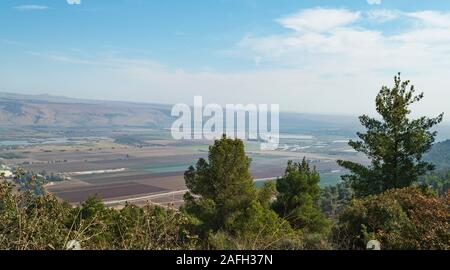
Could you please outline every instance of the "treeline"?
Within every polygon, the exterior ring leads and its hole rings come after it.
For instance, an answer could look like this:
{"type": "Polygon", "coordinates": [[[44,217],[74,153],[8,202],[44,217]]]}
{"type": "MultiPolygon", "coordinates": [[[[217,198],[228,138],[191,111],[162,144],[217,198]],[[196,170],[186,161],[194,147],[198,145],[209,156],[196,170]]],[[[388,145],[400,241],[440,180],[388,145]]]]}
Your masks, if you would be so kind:
{"type": "Polygon", "coordinates": [[[74,247],[74,240],[86,249],[340,249],[365,249],[368,240],[379,240],[383,249],[450,249],[450,195],[443,186],[430,184],[437,181],[424,180],[434,168],[434,164],[423,161],[422,157],[432,146],[436,133],[429,130],[442,121],[442,115],[432,118],[409,119],[409,106],[422,98],[424,94],[414,95],[414,88],[409,86],[409,81],[402,82],[397,75],[392,89],[383,87],[376,99],[376,108],[382,120],[361,116],[360,121],[366,129],[366,133],[358,133],[360,140],[348,143],[357,151],[363,153],[372,161],[369,167],[347,161],[338,161],[340,165],[350,171],[337,186],[323,189],[319,188],[320,174],[304,160],[288,162],[283,176],[273,182],[266,182],[262,188],[257,189],[249,171],[251,160],[245,153],[243,141],[224,136],[209,147],[208,159],[201,159],[186,171],[184,176],[188,190],[184,197],[185,204],[177,211],[154,206],[138,207],[128,203],[121,211],[105,207],[99,200],[92,198],[74,208],[48,194],[36,196],[31,188],[16,193],[12,185],[2,181],[0,185],[0,249],[64,249],[74,247]]]}

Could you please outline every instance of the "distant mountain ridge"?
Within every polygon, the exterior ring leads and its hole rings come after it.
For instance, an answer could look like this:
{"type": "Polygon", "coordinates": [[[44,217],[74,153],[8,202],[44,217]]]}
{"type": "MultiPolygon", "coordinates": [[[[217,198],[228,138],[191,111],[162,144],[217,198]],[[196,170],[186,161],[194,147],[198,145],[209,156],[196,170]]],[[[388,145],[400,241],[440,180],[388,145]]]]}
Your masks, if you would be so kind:
{"type": "Polygon", "coordinates": [[[446,141],[439,142],[433,145],[432,149],[428,153],[424,155],[424,159],[427,161],[431,162],[436,165],[436,169],[439,170],[449,170],[450,168],[450,140],[444,140],[446,141]]]}
{"type": "MultiPolygon", "coordinates": [[[[0,92],[0,126],[42,126],[71,127],[84,126],[88,127],[111,126],[129,126],[138,127],[169,128],[175,118],[171,116],[171,105],[163,104],[94,100],[79,99],[48,95],[29,95],[0,92]]],[[[280,126],[281,132],[294,133],[310,132],[341,133],[352,135],[359,125],[356,117],[287,112],[280,112],[280,126]]]]}
{"type": "MultiPolygon", "coordinates": [[[[85,127],[106,127],[119,126],[161,128],[169,128],[175,119],[171,114],[172,105],[166,104],[113,101],[70,98],[61,96],[43,95],[29,95],[0,92],[0,126],[6,127],[11,126],[22,126],[85,127]]],[[[361,126],[356,116],[350,116],[304,113],[289,112],[280,111],[280,129],[281,133],[304,134],[340,135],[354,138],[356,131],[360,130],[361,126]]],[[[442,124],[438,127],[440,140],[450,139],[450,126],[442,124]]]]}
{"type": "Polygon", "coordinates": [[[43,95],[28,95],[5,93],[0,93],[0,125],[5,126],[60,126],[64,127],[73,126],[142,126],[160,128],[168,126],[171,121],[170,110],[170,105],[148,104],[126,102],[102,101],[76,99],[43,95]]]}

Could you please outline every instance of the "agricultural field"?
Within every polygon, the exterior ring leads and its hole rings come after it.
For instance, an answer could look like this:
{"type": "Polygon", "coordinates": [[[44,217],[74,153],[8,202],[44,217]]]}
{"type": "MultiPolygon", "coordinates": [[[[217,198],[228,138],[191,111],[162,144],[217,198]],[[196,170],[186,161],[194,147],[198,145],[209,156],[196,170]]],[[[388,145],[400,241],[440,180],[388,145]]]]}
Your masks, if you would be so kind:
{"type": "MultiPolygon", "coordinates": [[[[182,202],[182,197],[186,189],[183,176],[185,170],[196,163],[199,158],[207,158],[208,146],[212,141],[174,141],[167,130],[159,130],[140,128],[101,129],[77,130],[47,130],[45,134],[39,130],[26,130],[21,137],[10,138],[6,132],[0,140],[3,158],[1,163],[13,167],[21,167],[28,171],[44,175],[58,175],[63,180],[46,184],[46,189],[60,198],[75,204],[94,196],[101,198],[107,205],[120,206],[128,200],[138,204],[149,202],[177,208],[182,202]]],[[[247,155],[252,159],[251,172],[258,186],[265,181],[276,178],[282,175],[287,162],[291,160],[298,161],[305,157],[322,175],[322,185],[336,184],[342,172],[334,160],[341,158],[361,160],[359,156],[350,151],[346,143],[348,139],[336,136],[322,136],[283,134],[280,139],[280,147],[274,151],[261,151],[258,142],[246,142],[247,155]]]]}

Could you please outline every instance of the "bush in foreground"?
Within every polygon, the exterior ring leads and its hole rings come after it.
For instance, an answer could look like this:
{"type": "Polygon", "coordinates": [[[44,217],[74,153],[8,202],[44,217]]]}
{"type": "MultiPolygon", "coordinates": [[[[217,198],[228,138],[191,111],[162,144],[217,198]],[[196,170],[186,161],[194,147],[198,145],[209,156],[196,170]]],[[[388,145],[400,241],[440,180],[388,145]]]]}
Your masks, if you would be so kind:
{"type": "Polygon", "coordinates": [[[353,200],[340,214],[338,222],[333,231],[334,242],[343,249],[364,249],[368,240],[373,239],[380,241],[383,249],[437,249],[446,250],[450,249],[450,207],[449,194],[439,198],[431,192],[414,187],[409,187],[402,189],[395,189],[387,191],[381,194],[353,200]]]}
{"type": "Polygon", "coordinates": [[[29,192],[14,192],[11,184],[0,180],[0,250],[59,250],[66,249],[67,243],[71,240],[76,240],[80,242],[83,249],[95,250],[99,249],[130,250],[159,250],[192,249],[197,246],[197,238],[191,235],[184,229],[189,221],[186,216],[176,211],[153,206],[138,207],[133,205],[127,205],[121,210],[107,208],[97,199],[91,198],[78,207],[73,207],[67,203],[58,201],[53,195],[48,194],[37,196],[29,192]]]}

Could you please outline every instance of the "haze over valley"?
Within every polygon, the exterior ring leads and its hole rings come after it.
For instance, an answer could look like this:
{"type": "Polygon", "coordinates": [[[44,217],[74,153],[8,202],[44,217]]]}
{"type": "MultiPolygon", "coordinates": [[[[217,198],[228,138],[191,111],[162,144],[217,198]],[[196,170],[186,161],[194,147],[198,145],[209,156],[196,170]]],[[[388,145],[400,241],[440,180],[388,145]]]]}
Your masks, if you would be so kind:
{"type": "MultiPolygon", "coordinates": [[[[1,129],[0,142],[2,163],[12,167],[20,166],[28,170],[48,176],[55,175],[57,180],[47,185],[47,189],[63,199],[76,203],[84,200],[91,196],[97,195],[106,201],[143,201],[155,197],[158,203],[180,201],[185,187],[183,176],[184,171],[200,157],[206,157],[206,152],[211,141],[173,140],[170,131],[170,126],[175,118],[170,115],[171,105],[166,105],[72,99],[45,95],[33,96],[2,93],[0,101],[0,125],[1,129]],[[178,199],[174,200],[174,194],[178,199]]],[[[273,179],[282,175],[284,164],[291,159],[298,160],[306,156],[323,174],[322,185],[329,185],[337,182],[342,172],[334,161],[343,157],[361,159],[345,144],[353,135],[358,125],[353,117],[290,113],[281,113],[280,119],[281,125],[280,145],[276,151],[260,151],[258,142],[246,141],[246,149],[252,160],[253,177],[257,180],[273,179]]]]}

